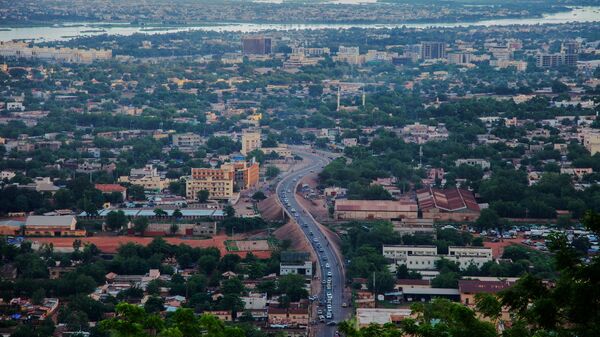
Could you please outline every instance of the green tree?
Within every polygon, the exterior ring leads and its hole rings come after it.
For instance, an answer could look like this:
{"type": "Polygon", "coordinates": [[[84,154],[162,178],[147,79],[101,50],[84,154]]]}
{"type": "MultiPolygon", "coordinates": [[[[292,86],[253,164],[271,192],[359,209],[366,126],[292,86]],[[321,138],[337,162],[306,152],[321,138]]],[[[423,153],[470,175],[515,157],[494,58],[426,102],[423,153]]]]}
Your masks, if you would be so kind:
{"type": "Polygon", "coordinates": [[[119,211],[110,211],[106,216],[105,222],[108,227],[109,228],[113,230],[121,229],[127,225],[128,220],[125,214],[122,210],[117,210],[119,211]]]}
{"type": "Polygon", "coordinates": [[[197,198],[200,203],[206,203],[208,200],[210,196],[210,192],[207,190],[201,190],[197,192],[197,198]]]}
{"type": "Polygon", "coordinates": [[[143,234],[149,225],[149,222],[147,218],[145,217],[138,217],[133,221],[134,227],[134,231],[138,233],[143,234]]]}

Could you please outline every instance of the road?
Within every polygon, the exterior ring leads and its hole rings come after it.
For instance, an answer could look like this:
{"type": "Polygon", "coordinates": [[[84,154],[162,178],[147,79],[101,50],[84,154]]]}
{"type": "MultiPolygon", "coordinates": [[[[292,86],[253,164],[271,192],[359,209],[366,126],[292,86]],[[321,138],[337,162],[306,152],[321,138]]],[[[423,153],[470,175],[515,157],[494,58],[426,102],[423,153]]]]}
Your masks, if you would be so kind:
{"type": "Polygon", "coordinates": [[[330,160],[324,155],[301,150],[293,151],[304,159],[302,166],[284,176],[277,186],[276,193],[288,216],[296,221],[310,242],[318,259],[318,266],[324,279],[331,278],[331,286],[321,283],[321,292],[318,300],[324,304],[318,308],[323,309],[323,314],[326,318],[326,324],[321,323],[317,326],[312,326],[317,329],[316,337],[329,337],[334,336],[336,329],[335,323],[346,319],[345,314],[346,310],[342,307],[344,286],[345,282],[342,262],[335,253],[332,245],[322,231],[316,221],[310,214],[298,201],[295,193],[297,186],[304,176],[320,171],[330,160]],[[329,307],[331,316],[326,315],[329,307]]]}

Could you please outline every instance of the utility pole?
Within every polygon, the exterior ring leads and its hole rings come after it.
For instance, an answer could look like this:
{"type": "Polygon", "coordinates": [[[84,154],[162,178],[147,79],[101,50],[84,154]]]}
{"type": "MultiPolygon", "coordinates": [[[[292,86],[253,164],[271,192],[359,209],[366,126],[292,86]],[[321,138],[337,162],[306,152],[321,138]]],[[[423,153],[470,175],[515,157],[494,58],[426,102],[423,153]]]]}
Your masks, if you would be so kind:
{"type": "Polygon", "coordinates": [[[340,105],[341,97],[340,99],[341,91],[341,85],[338,85],[337,102],[337,107],[336,111],[340,112],[340,105]]]}

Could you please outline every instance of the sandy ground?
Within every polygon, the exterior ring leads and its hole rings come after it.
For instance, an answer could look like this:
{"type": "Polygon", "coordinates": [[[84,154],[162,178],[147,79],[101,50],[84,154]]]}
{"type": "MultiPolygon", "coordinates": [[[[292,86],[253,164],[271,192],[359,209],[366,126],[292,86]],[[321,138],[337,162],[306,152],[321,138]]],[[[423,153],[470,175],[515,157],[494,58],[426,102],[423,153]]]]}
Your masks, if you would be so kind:
{"type": "MultiPolygon", "coordinates": [[[[521,245],[533,249],[535,248],[526,245],[522,243],[523,237],[518,238],[510,239],[504,239],[498,242],[484,242],[484,246],[492,249],[493,258],[496,259],[501,257],[505,248],[506,247],[512,245],[521,245]]],[[[532,240],[532,242],[541,241],[539,240],[532,240]]]]}
{"type": "MultiPolygon", "coordinates": [[[[67,250],[71,248],[74,240],[79,239],[85,244],[87,243],[94,244],[104,253],[116,253],[119,246],[131,242],[143,245],[147,245],[154,239],[150,237],[122,236],[106,237],[98,236],[96,237],[74,238],[30,238],[31,241],[40,243],[52,243],[56,249],[63,250],[67,250]]],[[[225,246],[224,240],[231,239],[225,235],[218,235],[210,239],[196,240],[198,239],[186,239],[170,237],[164,237],[165,241],[173,245],[185,244],[195,248],[201,248],[216,247],[220,250],[221,255],[234,254],[245,257],[248,252],[244,251],[228,252],[225,246]]],[[[268,250],[253,250],[252,253],[259,258],[269,258],[272,252],[268,250]]]]}

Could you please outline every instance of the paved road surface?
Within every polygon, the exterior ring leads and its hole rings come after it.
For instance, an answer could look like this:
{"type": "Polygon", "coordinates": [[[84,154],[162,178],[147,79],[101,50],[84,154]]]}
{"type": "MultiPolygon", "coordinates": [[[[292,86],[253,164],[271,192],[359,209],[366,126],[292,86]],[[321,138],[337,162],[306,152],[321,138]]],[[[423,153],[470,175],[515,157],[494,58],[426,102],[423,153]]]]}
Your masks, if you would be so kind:
{"type": "Polygon", "coordinates": [[[331,278],[331,286],[329,290],[326,284],[322,284],[322,290],[319,296],[324,305],[320,307],[325,314],[328,310],[328,305],[332,306],[330,312],[333,317],[325,319],[330,325],[322,323],[318,326],[314,326],[317,330],[316,337],[333,337],[337,328],[332,322],[338,322],[346,319],[345,314],[346,310],[342,308],[343,298],[344,280],[343,267],[327,238],[321,231],[315,220],[302,206],[296,199],[295,189],[302,177],[321,170],[330,161],[326,156],[305,151],[297,150],[295,152],[303,158],[303,166],[283,177],[276,190],[279,199],[289,216],[295,219],[311,243],[319,261],[318,265],[324,278],[331,278]]]}

